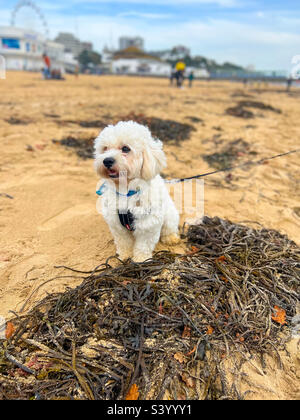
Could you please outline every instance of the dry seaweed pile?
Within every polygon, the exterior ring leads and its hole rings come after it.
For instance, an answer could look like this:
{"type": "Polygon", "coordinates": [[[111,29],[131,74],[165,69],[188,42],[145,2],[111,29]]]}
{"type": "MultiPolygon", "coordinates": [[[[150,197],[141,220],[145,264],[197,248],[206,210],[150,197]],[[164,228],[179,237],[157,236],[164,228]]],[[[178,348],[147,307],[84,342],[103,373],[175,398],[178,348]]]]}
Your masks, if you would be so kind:
{"type": "Polygon", "coordinates": [[[249,100],[245,100],[243,101],[239,101],[237,105],[233,107],[228,108],[226,111],[227,114],[233,116],[241,118],[249,119],[255,117],[254,113],[247,108],[252,108],[280,113],[283,112],[279,109],[275,108],[270,105],[267,105],[261,102],[249,100]]]}
{"type": "Polygon", "coordinates": [[[188,140],[191,134],[195,129],[192,125],[171,120],[164,120],[159,118],[153,117],[148,117],[143,114],[136,114],[132,112],[127,115],[119,117],[119,120],[126,121],[134,121],[143,125],[148,126],[153,136],[158,138],[164,142],[175,142],[178,146],[181,141],[188,140]]]}
{"type": "Polygon", "coordinates": [[[9,117],[11,118],[4,120],[8,123],[12,125],[27,125],[31,123],[32,121],[30,119],[26,118],[22,119],[17,117],[9,117]]]}
{"type": "Polygon", "coordinates": [[[230,115],[235,117],[248,119],[253,118],[254,118],[254,114],[252,111],[248,110],[243,107],[239,105],[234,106],[236,107],[231,107],[226,110],[226,114],[230,115]]]}
{"type": "MultiPolygon", "coordinates": [[[[247,156],[253,156],[257,154],[256,152],[251,150],[250,144],[241,138],[239,138],[228,143],[218,152],[206,155],[202,155],[202,158],[212,167],[218,169],[224,169],[230,167],[241,158],[247,156]]],[[[219,140],[219,136],[214,136],[213,140],[214,140],[216,145],[224,141],[219,140]]]]}
{"type": "MultiPolygon", "coordinates": [[[[164,142],[174,142],[177,146],[182,141],[190,138],[191,132],[196,130],[191,124],[184,124],[170,120],[163,120],[158,118],[148,117],[142,114],[137,114],[131,113],[125,116],[122,116],[114,120],[110,116],[105,123],[101,120],[89,121],[58,120],[57,123],[61,125],[65,125],[69,123],[77,124],[85,128],[103,128],[110,124],[115,124],[119,121],[134,121],[144,125],[148,126],[153,136],[158,138],[164,142]]],[[[88,133],[85,137],[81,136],[77,138],[72,135],[70,135],[60,140],[52,139],[53,143],[62,145],[68,148],[75,148],[77,155],[84,159],[93,159],[93,146],[96,135],[93,137],[88,133]]]]}
{"type": "Polygon", "coordinates": [[[77,154],[80,158],[85,159],[93,159],[94,155],[94,143],[96,136],[92,136],[88,135],[84,137],[79,137],[77,138],[71,135],[67,137],[60,140],[53,139],[52,142],[55,144],[59,144],[68,148],[75,148],[77,154]]]}
{"type": "Polygon", "coordinates": [[[81,127],[88,128],[104,128],[107,124],[107,123],[100,120],[85,121],[83,120],[81,121],[78,122],[78,123],[81,127]]]}
{"type": "MultiPolygon", "coordinates": [[[[297,245],[276,231],[263,229],[258,230],[219,219],[206,217],[201,225],[190,226],[185,236],[190,246],[186,256],[161,252],[153,259],[141,264],[126,262],[114,269],[107,263],[88,273],[83,273],[86,277],[80,286],[62,293],[49,295],[26,315],[14,318],[11,323],[15,330],[12,336],[0,345],[0,398],[5,399],[21,398],[32,399],[119,399],[129,398],[140,399],[160,399],[164,397],[172,399],[244,399],[239,387],[241,367],[251,354],[261,354],[262,364],[265,353],[276,352],[288,339],[299,296],[299,270],[300,254],[297,245]],[[229,358],[233,364],[230,375],[224,365],[229,358]]],[[[82,272],[70,269],[74,276],[82,272]]]]}
{"type": "Polygon", "coordinates": [[[282,113],[282,111],[281,110],[270,105],[268,105],[258,101],[248,100],[243,100],[245,101],[240,101],[238,105],[242,107],[247,107],[270,111],[277,113],[282,113]]]}
{"type": "Polygon", "coordinates": [[[87,120],[89,121],[83,120],[56,120],[56,123],[59,125],[64,126],[68,124],[75,124],[80,126],[84,128],[104,128],[107,124],[108,123],[101,120],[87,120]]]}

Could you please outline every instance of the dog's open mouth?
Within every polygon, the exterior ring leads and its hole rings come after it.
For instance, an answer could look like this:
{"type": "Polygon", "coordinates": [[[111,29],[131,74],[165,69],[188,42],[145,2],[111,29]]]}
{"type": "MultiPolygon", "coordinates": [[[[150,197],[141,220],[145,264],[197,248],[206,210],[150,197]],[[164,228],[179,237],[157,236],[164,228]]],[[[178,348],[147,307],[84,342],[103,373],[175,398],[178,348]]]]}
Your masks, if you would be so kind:
{"type": "Polygon", "coordinates": [[[119,178],[119,172],[115,170],[111,169],[107,169],[107,173],[110,178],[115,178],[113,179],[119,178]]]}

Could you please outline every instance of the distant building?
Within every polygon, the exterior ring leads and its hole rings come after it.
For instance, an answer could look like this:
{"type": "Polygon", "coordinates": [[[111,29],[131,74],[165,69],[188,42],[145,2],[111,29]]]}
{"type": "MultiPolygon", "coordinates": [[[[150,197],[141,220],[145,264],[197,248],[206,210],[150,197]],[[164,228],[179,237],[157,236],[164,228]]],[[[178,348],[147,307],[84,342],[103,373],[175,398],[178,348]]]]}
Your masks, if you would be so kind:
{"type": "Polygon", "coordinates": [[[112,63],[115,52],[115,50],[111,49],[106,46],[105,46],[102,51],[101,56],[101,63],[99,67],[101,68],[102,72],[108,74],[112,72],[112,63]]]}
{"type": "Polygon", "coordinates": [[[136,47],[128,47],[126,50],[119,51],[114,54],[113,59],[111,65],[111,69],[112,73],[117,74],[139,75],[156,76],[165,76],[169,77],[171,73],[171,65],[154,56],[148,54],[144,52],[140,49],[136,47]]]}
{"type": "Polygon", "coordinates": [[[101,54],[101,59],[102,63],[103,63],[107,64],[112,62],[114,55],[116,51],[107,47],[108,46],[104,46],[104,47],[101,54]]]}
{"type": "Polygon", "coordinates": [[[119,59],[113,61],[111,66],[113,75],[114,74],[142,75],[149,76],[164,76],[169,77],[171,73],[171,67],[168,63],[160,62],[154,60],[148,59],[119,59]]]}
{"type": "Polygon", "coordinates": [[[70,73],[74,73],[78,67],[79,65],[78,61],[74,57],[72,53],[70,53],[64,52],[64,67],[66,72],[70,73]]]}
{"type": "Polygon", "coordinates": [[[14,27],[0,27],[0,55],[4,56],[7,70],[17,70],[40,71],[44,66],[42,55],[45,53],[49,54],[53,68],[61,70],[61,72],[65,72],[65,59],[64,48],[61,44],[51,41],[46,40],[44,36],[32,30],[14,27]]]}
{"type": "Polygon", "coordinates": [[[68,53],[72,53],[74,57],[78,57],[84,50],[92,51],[93,49],[93,44],[88,42],[82,42],[72,34],[70,33],[59,33],[59,35],[55,38],[55,42],[62,44],[64,47],[64,51],[68,53]]]}
{"type": "Polygon", "coordinates": [[[170,60],[174,61],[183,59],[184,57],[192,55],[190,49],[184,46],[180,46],[176,46],[171,49],[160,51],[153,52],[152,54],[156,56],[161,58],[163,60],[170,60]]]}
{"type": "Polygon", "coordinates": [[[199,79],[208,78],[210,77],[210,74],[206,68],[188,67],[186,67],[185,72],[185,76],[189,76],[190,73],[193,73],[195,78],[201,78],[199,79]]]}
{"type": "Polygon", "coordinates": [[[144,42],[143,38],[139,37],[126,37],[124,36],[119,38],[119,49],[122,50],[126,49],[129,47],[136,47],[142,50],[144,49],[144,42]]]}

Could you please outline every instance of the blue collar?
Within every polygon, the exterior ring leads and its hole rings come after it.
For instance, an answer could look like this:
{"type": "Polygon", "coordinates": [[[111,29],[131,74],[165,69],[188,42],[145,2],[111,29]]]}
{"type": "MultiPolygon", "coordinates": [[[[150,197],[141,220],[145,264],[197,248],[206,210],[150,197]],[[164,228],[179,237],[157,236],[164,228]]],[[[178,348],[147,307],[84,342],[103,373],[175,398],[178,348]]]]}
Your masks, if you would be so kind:
{"type": "MultiPolygon", "coordinates": [[[[115,191],[117,195],[125,197],[130,197],[139,193],[140,192],[139,188],[138,190],[129,190],[127,194],[123,194],[117,191],[115,191]]],[[[107,188],[108,188],[105,182],[100,188],[100,189],[96,191],[96,194],[100,196],[102,196],[107,188]]]]}

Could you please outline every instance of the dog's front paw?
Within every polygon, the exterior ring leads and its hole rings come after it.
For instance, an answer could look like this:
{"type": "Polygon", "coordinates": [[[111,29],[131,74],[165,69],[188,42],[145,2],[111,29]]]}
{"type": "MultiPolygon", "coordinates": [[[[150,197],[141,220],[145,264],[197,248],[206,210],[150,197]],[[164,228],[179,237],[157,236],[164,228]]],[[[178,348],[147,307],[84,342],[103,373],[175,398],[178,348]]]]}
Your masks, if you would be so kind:
{"type": "Polygon", "coordinates": [[[136,262],[143,262],[148,259],[152,258],[152,255],[150,254],[146,255],[148,254],[135,254],[133,258],[133,261],[136,262]]]}
{"type": "Polygon", "coordinates": [[[118,251],[118,258],[123,261],[125,261],[132,257],[132,251],[127,250],[125,251],[118,251]]]}
{"type": "Polygon", "coordinates": [[[169,235],[163,236],[161,238],[161,242],[166,245],[175,245],[179,243],[180,241],[180,237],[176,234],[174,233],[169,235]]]}

